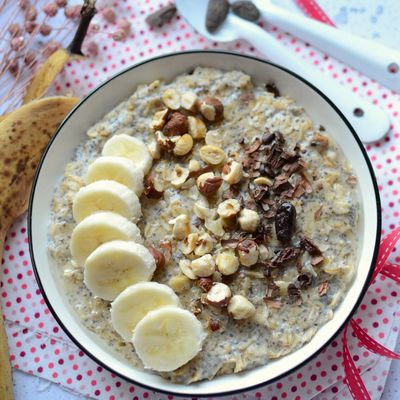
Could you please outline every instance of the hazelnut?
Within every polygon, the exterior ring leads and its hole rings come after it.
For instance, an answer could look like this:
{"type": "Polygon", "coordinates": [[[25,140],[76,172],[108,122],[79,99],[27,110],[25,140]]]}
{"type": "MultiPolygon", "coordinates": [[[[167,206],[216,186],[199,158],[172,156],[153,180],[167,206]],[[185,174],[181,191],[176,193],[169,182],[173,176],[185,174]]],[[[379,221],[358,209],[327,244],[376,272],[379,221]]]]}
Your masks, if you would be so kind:
{"type": "Polygon", "coordinates": [[[153,177],[150,174],[146,179],[144,183],[144,191],[143,191],[146,197],[152,199],[160,199],[163,195],[164,192],[158,188],[154,181],[153,177]]]}
{"type": "Polygon", "coordinates": [[[205,232],[199,236],[194,249],[194,254],[197,256],[202,256],[212,251],[214,243],[212,238],[209,234],[205,232]]]}
{"type": "Polygon", "coordinates": [[[192,261],[191,264],[191,269],[196,276],[201,277],[206,277],[210,276],[214,273],[215,269],[215,262],[213,258],[210,254],[206,254],[206,255],[192,261]]]}
{"type": "Polygon", "coordinates": [[[223,252],[218,254],[216,258],[216,264],[217,266],[219,271],[224,275],[231,275],[233,274],[238,270],[239,266],[239,262],[238,258],[234,253],[233,251],[225,251],[223,252]]]}
{"type": "Polygon", "coordinates": [[[240,212],[240,203],[238,200],[234,199],[227,199],[218,205],[217,212],[221,217],[225,218],[229,218],[233,217],[240,212]]]}
{"type": "Polygon", "coordinates": [[[243,176],[243,169],[242,164],[232,160],[223,166],[222,173],[222,177],[225,181],[231,185],[238,183],[242,178],[243,176]]]}
{"type": "Polygon", "coordinates": [[[160,159],[161,155],[161,147],[157,141],[157,140],[152,139],[147,146],[148,150],[150,154],[153,159],[160,159]]]}
{"type": "Polygon", "coordinates": [[[205,222],[205,227],[216,236],[218,237],[222,237],[225,233],[225,231],[223,227],[223,223],[221,218],[217,218],[219,219],[207,219],[205,222]]]}
{"type": "Polygon", "coordinates": [[[253,304],[245,297],[241,295],[234,295],[230,300],[228,306],[228,310],[229,314],[231,314],[234,319],[239,320],[248,318],[254,315],[256,310],[253,304]]]}
{"type": "Polygon", "coordinates": [[[223,117],[224,108],[223,105],[220,100],[214,97],[207,96],[201,103],[200,106],[200,111],[203,116],[209,121],[218,121],[222,119],[223,117]]]}
{"type": "Polygon", "coordinates": [[[205,145],[200,148],[199,153],[201,159],[206,163],[212,165],[217,165],[221,163],[225,160],[226,156],[224,151],[219,147],[211,145],[205,145]]]}
{"type": "Polygon", "coordinates": [[[178,240],[182,240],[189,235],[190,231],[190,222],[189,218],[186,214],[182,214],[180,215],[174,219],[169,221],[170,224],[173,224],[173,228],[172,231],[174,238],[178,240]]]}
{"type": "Polygon", "coordinates": [[[157,145],[159,146],[160,150],[170,151],[174,148],[175,144],[171,139],[165,136],[162,131],[158,131],[155,133],[157,145]]]}
{"type": "Polygon", "coordinates": [[[208,130],[205,137],[205,143],[208,145],[216,146],[218,147],[222,147],[224,143],[224,136],[219,129],[214,129],[216,130],[208,130]]]}
{"type": "Polygon", "coordinates": [[[187,116],[183,114],[178,112],[173,112],[169,117],[167,121],[162,130],[163,133],[167,136],[171,136],[182,135],[188,132],[188,121],[187,116]]]}
{"type": "Polygon", "coordinates": [[[190,233],[183,241],[181,245],[181,252],[186,255],[187,255],[193,252],[197,244],[199,237],[198,233],[190,233]]]}
{"type": "Polygon", "coordinates": [[[153,246],[149,244],[148,249],[149,251],[153,257],[157,268],[161,268],[164,267],[165,263],[165,258],[164,254],[153,246]]]}
{"type": "Polygon", "coordinates": [[[181,104],[182,108],[192,112],[196,111],[198,104],[198,98],[196,94],[192,92],[186,92],[182,94],[181,99],[181,104]]]}
{"type": "Polygon", "coordinates": [[[237,247],[240,263],[245,266],[249,267],[257,263],[258,262],[259,252],[257,243],[254,241],[249,239],[245,239],[245,240],[239,243],[237,247]]]}
{"type": "Polygon", "coordinates": [[[189,163],[188,168],[190,172],[196,172],[200,170],[201,169],[201,165],[200,165],[199,161],[193,159],[189,161],[189,163]]]}
{"type": "Polygon", "coordinates": [[[205,137],[206,136],[207,128],[205,124],[201,119],[192,116],[188,116],[188,131],[191,136],[195,139],[201,139],[205,137]]]}
{"type": "Polygon", "coordinates": [[[257,177],[254,181],[255,184],[261,186],[271,186],[273,185],[273,181],[269,178],[265,177],[257,177]]]}
{"type": "Polygon", "coordinates": [[[191,268],[191,261],[186,259],[184,259],[179,261],[179,266],[182,273],[187,277],[192,280],[196,280],[197,278],[197,277],[193,272],[191,268]]]}
{"type": "Polygon", "coordinates": [[[230,288],[226,284],[217,282],[213,284],[211,288],[208,292],[206,296],[206,300],[208,304],[215,306],[222,307],[226,307],[228,304],[231,298],[232,294],[230,288]]]}
{"type": "Polygon", "coordinates": [[[189,176],[189,170],[179,165],[176,165],[172,173],[171,178],[171,183],[173,186],[178,188],[182,186],[188,178],[189,176]]]}
{"type": "Polygon", "coordinates": [[[205,173],[199,176],[196,183],[197,183],[198,191],[206,197],[210,197],[216,193],[222,184],[222,182],[223,182],[221,177],[217,177],[211,172],[207,173],[205,173]]]}
{"type": "Polygon", "coordinates": [[[209,329],[213,332],[214,332],[220,329],[220,322],[217,320],[209,320],[208,325],[209,329]]]}
{"type": "Polygon", "coordinates": [[[173,277],[169,280],[168,284],[175,292],[179,294],[187,291],[191,288],[192,284],[190,279],[187,276],[183,275],[178,275],[173,277]]]}
{"type": "Polygon", "coordinates": [[[208,204],[206,204],[203,202],[196,202],[193,207],[194,212],[197,217],[203,220],[214,217],[216,214],[214,210],[207,207],[208,204]]]}
{"type": "Polygon", "coordinates": [[[257,212],[253,210],[245,208],[240,212],[239,216],[238,221],[240,225],[241,229],[247,232],[254,232],[257,228],[260,222],[260,218],[257,212]]]}
{"type": "Polygon", "coordinates": [[[151,124],[151,129],[154,131],[161,130],[165,124],[169,111],[168,109],[165,109],[158,111],[154,114],[151,124]]]}
{"type": "Polygon", "coordinates": [[[196,285],[200,288],[205,292],[208,292],[211,288],[213,284],[213,280],[212,279],[207,277],[202,277],[204,278],[200,278],[196,281],[196,285]]]}
{"type": "Polygon", "coordinates": [[[187,154],[192,150],[193,146],[193,141],[192,137],[188,134],[185,134],[179,138],[175,144],[175,146],[173,150],[173,153],[177,156],[183,156],[187,154]]]}
{"type": "Polygon", "coordinates": [[[166,90],[165,90],[163,94],[162,95],[162,100],[167,107],[173,110],[178,110],[180,107],[180,96],[178,92],[174,89],[170,88],[166,90]]]}
{"type": "Polygon", "coordinates": [[[269,259],[269,251],[267,246],[263,245],[259,245],[259,257],[260,261],[267,261],[265,260],[269,259]]]}

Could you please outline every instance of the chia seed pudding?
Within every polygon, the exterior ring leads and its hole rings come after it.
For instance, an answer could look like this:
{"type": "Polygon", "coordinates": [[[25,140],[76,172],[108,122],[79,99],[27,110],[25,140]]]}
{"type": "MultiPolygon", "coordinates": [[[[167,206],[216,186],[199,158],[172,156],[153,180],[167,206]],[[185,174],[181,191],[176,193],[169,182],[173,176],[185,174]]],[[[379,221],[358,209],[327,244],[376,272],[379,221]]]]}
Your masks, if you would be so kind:
{"type": "Polygon", "coordinates": [[[207,333],[201,351],[187,363],[174,371],[158,373],[171,381],[186,384],[256,367],[295,351],[311,340],[319,328],[332,319],[335,308],[341,303],[355,274],[358,249],[357,235],[360,210],[357,194],[357,182],[351,166],[324,127],[313,124],[302,107],[286,96],[282,96],[274,85],[251,81],[251,76],[239,71],[226,72],[212,68],[198,67],[191,73],[181,75],[169,83],[159,80],[139,86],[133,94],[87,131],[87,138],[78,148],[54,194],[48,248],[59,268],[63,283],[62,288],[83,325],[103,339],[106,345],[117,350],[136,368],[144,368],[132,344],[124,340],[113,328],[110,315],[110,302],[94,296],[83,282],[83,268],[72,261],[69,245],[75,223],[72,211],[74,195],[84,186],[87,168],[100,156],[104,145],[114,135],[129,134],[145,142],[153,159],[150,172],[145,174],[144,193],[139,197],[143,216],[136,222],[144,241],[158,262],[153,280],[170,286],[177,294],[183,308],[195,314],[207,333]],[[246,315],[229,305],[230,295],[213,302],[208,293],[217,282],[229,286],[232,296],[241,295],[250,304],[246,315]],[[209,275],[196,274],[194,261],[207,255],[214,266],[209,275]]]}

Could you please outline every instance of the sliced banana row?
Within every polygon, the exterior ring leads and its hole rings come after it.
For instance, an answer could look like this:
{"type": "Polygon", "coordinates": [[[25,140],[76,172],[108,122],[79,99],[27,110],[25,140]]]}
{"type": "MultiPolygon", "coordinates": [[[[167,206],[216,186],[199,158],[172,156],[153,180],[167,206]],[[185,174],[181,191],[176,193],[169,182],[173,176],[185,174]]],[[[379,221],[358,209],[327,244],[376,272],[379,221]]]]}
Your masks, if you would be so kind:
{"type": "Polygon", "coordinates": [[[84,283],[95,296],[111,302],[111,321],[115,330],[127,341],[132,342],[138,355],[146,368],[161,371],[171,371],[187,363],[200,351],[206,334],[201,324],[192,313],[181,308],[179,298],[169,286],[155,282],[150,282],[156,268],[155,259],[146,247],[142,245],[143,241],[139,230],[135,223],[141,217],[141,208],[138,196],[143,193],[143,177],[151,169],[152,159],[145,144],[137,139],[125,134],[114,136],[105,143],[101,156],[89,166],[86,176],[87,186],[81,188],[74,197],[72,210],[74,219],[78,223],[72,232],[70,246],[72,258],[77,264],[84,267],[84,283]]]}
{"type": "Polygon", "coordinates": [[[132,285],[121,292],[111,305],[111,320],[115,330],[127,341],[132,341],[136,352],[146,368],[158,371],[172,371],[187,363],[200,351],[206,334],[201,324],[191,312],[180,308],[179,298],[169,286],[155,282],[143,282],[132,285]]]}

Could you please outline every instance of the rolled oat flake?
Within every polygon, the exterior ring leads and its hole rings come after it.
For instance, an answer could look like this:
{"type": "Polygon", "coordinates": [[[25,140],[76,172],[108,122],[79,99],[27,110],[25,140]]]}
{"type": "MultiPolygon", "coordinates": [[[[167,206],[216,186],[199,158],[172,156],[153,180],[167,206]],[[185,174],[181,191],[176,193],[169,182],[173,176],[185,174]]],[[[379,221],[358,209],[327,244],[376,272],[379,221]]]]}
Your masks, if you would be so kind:
{"type": "Polygon", "coordinates": [[[206,17],[206,27],[209,32],[213,32],[218,29],[218,28],[224,21],[226,17],[229,10],[229,4],[227,0],[209,0],[208,5],[206,17]]]}
{"type": "Polygon", "coordinates": [[[235,1],[235,2],[231,4],[231,6],[233,13],[242,18],[246,20],[254,22],[258,20],[260,17],[260,12],[256,6],[250,1],[243,1],[239,0],[241,1],[235,1]]]}

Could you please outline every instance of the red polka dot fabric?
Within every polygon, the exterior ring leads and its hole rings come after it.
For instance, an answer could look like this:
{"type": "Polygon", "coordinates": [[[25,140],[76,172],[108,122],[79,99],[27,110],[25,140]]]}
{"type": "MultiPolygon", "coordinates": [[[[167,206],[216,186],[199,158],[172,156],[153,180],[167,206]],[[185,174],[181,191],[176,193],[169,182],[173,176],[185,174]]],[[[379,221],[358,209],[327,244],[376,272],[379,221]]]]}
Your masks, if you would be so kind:
{"type": "MultiPolygon", "coordinates": [[[[172,399],[173,397],[146,390],[123,380],[99,366],[74,345],[57,324],[46,306],[35,280],[29,256],[25,215],[15,221],[7,236],[1,270],[0,297],[6,323],[13,367],[58,383],[73,391],[92,398],[112,400],[119,399],[172,399]]],[[[100,48],[99,56],[78,60],[72,60],[60,75],[54,86],[55,93],[72,93],[82,96],[115,73],[137,62],[164,53],[194,49],[223,49],[257,55],[257,51],[242,41],[222,45],[208,41],[200,36],[178,15],[169,23],[158,29],[150,29],[144,22],[145,15],[157,9],[162,3],[154,0],[112,1],[118,15],[123,15],[132,22],[132,32],[126,42],[114,42],[111,37],[114,27],[109,25],[99,14],[95,17],[101,27],[99,32],[91,35],[88,40],[97,42],[100,48]]],[[[323,71],[328,76],[339,81],[386,111],[391,118],[392,124],[390,132],[381,142],[365,146],[377,175],[382,202],[383,234],[400,225],[399,205],[400,201],[400,96],[304,43],[272,27],[272,34],[285,45],[287,49],[323,71]]],[[[343,382],[341,334],[323,352],[305,366],[283,379],[261,389],[225,398],[234,399],[309,399],[318,395],[318,399],[325,400],[351,397],[343,382]]],[[[393,349],[398,336],[400,291],[399,285],[384,276],[378,276],[376,282],[371,286],[355,316],[356,320],[375,338],[388,348],[393,349]]],[[[359,345],[355,336],[349,336],[349,347],[354,360],[359,368],[372,398],[380,397],[390,364],[389,360],[374,355],[359,345]]],[[[393,262],[400,263],[399,250],[392,257],[393,262]]]]}

